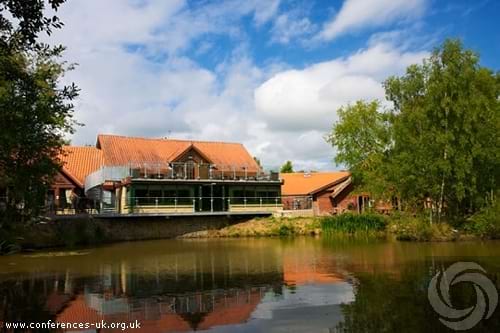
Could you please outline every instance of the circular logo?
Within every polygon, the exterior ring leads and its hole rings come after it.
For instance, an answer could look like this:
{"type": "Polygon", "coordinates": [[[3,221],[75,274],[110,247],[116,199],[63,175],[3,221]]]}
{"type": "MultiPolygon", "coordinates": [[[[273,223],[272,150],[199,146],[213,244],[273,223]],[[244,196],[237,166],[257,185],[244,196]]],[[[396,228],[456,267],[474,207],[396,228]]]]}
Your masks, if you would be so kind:
{"type": "Polygon", "coordinates": [[[428,298],[430,303],[433,308],[441,317],[439,320],[447,327],[454,330],[467,330],[474,327],[480,320],[490,318],[497,306],[498,302],[498,293],[495,286],[491,280],[485,275],[486,271],[478,264],[471,262],[457,262],[448,267],[444,272],[438,272],[432,279],[429,285],[428,292],[428,298]],[[451,303],[449,291],[450,287],[460,282],[471,283],[475,289],[476,295],[476,304],[466,309],[455,309],[451,303]]]}

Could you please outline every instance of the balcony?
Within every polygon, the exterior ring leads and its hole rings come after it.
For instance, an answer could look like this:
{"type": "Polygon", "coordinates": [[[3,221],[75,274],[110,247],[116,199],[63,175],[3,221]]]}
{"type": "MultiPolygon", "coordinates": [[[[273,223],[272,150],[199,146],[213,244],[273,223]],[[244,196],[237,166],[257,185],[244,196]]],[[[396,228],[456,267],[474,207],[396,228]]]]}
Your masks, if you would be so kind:
{"type": "Polygon", "coordinates": [[[107,181],[120,181],[127,178],[134,180],[174,180],[227,181],[280,182],[279,175],[277,172],[266,173],[261,170],[257,170],[244,166],[207,164],[189,161],[185,163],[131,163],[125,166],[105,166],[86,177],[85,184],[85,192],[102,184],[107,181]]]}

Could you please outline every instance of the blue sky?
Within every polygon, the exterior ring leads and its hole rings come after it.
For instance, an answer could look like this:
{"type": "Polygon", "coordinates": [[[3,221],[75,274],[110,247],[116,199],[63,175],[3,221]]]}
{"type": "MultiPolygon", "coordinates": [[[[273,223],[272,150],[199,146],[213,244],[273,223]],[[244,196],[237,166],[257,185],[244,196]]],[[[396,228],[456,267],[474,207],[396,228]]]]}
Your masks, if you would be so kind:
{"type": "Polygon", "coordinates": [[[446,38],[461,38],[465,45],[481,53],[481,64],[495,70],[500,70],[500,0],[466,0],[339,0],[325,1],[275,0],[220,1],[156,0],[68,0],[58,14],[66,25],[48,39],[67,46],[66,59],[79,64],[76,70],[68,74],[65,80],[75,82],[82,90],[76,105],[76,118],[85,124],[72,138],[73,144],[93,144],[97,133],[112,133],[124,135],[231,141],[241,142],[269,168],[277,167],[286,160],[292,160],[298,169],[337,169],[332,160],[335,153],[323,139],[336,119],[336,110],[341,106],[359,99],[379,99],[385,103],[381,83],[388,75],[401,75],[409,64],[418,63],[446,38]]]}
{"type": "MultiPolygon", "coordinates": [[[[500,32],[498,18],[500,14],[500,2],[493,0],[458,0],[448,1],[442,0],[424,1],[426,11],[415,21],[396,20],[371,28],[348,31],[331,42],[309,43],[309,39],[315,36],[324,24],[334,18],[344,1],[340,0],[324,1],[293,1],[283,2],[279,8],[284,12],[291,12],[298,19],[307,19],[310,23],[310,29],[298,38],[280,42],[268,37],[273,35],[273,26],[272,22],[257,27],[250,17],[243,18],[241,25],[250,48],[250,54],[258,66],[265,66],[271,59],[278,59],[294,67],[300,68],[313,63],[330,60],[334,57],[345,56],[363,47],[373,34],[407,29],[410,38],[415,38],[413,48],[425,47],[424,43],[433,46],[438,45],[445,37],[460,38],[467,46],[481,53],[483,65],[492,68],[499,68],[500,32]],[[422,40],[418,40],[415,36],[423,36],[422,40]]],[[[241,40],[223,35],[215,35],[197,40],[187,54],[205,67],[212,69],[227,56],[227,50],[236,47],[241,40]],[[196,52],[202,46],[206,47],[207,43],[213,46],[201,55],[196,52]]],[[[205,2],[192,1],[192,6],[196,7],[205,2]]]]}

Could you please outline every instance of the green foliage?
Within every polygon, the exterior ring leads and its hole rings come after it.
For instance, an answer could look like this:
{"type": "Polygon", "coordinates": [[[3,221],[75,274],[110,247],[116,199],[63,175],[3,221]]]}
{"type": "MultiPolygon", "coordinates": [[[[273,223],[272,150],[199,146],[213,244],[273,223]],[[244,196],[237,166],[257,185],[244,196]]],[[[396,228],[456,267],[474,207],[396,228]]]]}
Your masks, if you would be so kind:
{"type": "Polygon", "coordinates": [[[55,12],[65,0],[0,0],[0,35],[0,47],[4,48],[7,46],[26,48],[32,46],[36,46],[36,41],[39,33],[44,32],[50,35],[53,28],[61,28],[63,24],[57,16],[45,16],[47,3],[55,12]],[[6,12],[12,17],[19,21],[15,24],[2,14],[6,12]]]}
{"type": "MultiPolygon", "coordinates": [[[[57,17],[44,18],[45,1],[40,0],[0,1],[2,12],[10,12],[11,16],[19,19],[19,24],[13,25],[3,15],[0,20],[0,143],[0,187],[8,189],[8,200],[5,213],[0,219],[0,228],[9,221],[18,221],[38,215],[52,177],[60,167],[58,157],[65,142],[65,135],[72,132],[76,122],[72,119],[73,109],[72,100],[78,96],[78,90],[74,84],[67,86],[61,85],[61,76],[73,67],[60,61],[64,47],[51,47],[36,42],[36,38],[42,30],[50,34],[50,29],[62,26],[57,17]]],[[[54,10],[64,1],[52,0],[48,2],[54,10]]]]}
{"type": "Polygon", "coordinates": [[[448,40],[439,48],[421,65],[410,66],[403,77],[390,77],[385,83],[387,98],[394,103],[392,118],[394,147],[391,152],[391,177],[403,199],[415,202],[420,208],[428,197],[434,204],[434,210],[438,217],[445,213],[452,217],[462,217],[470,214],[482,206],[487,193],[498,188],[500,177],[500,135],[500,107],[498,77],[489,70],[479,65],[479,57],[471,50],[464,50],[460,42],[455,40],[448,40]]]}
{"type": "Polygon", "coordinates": [[[281,166],[280,171],[282,173],[292,173],[294,172],[292,163],[291,161],[287,161],[281,166]]]}
{"type": "Polygon", "coordinates": [[[369,213],[367,214],[355,214],[348,213],[332,216],[324,217],[321,222],[321,226],[324,233],[332,233],[339,232],[352,234],[356,233],[360,233],[380,232],[385,230],[386,226],[386,221],[382,215],[369,213]]]}
{"type": "Polygon", "coordinates": [[[464,229],[480,237],[485,238],[492,238],[496,239],[500,238],[500,203],[497,199],[493,204],[486,207],[472,216],[465,224],[464,229]]]}
{"type": "Polygon", "coordinates": [[[9,240],[6,239],[2,240],[0,238],[0,255],[6,255],[15,253],[21,250],[19,246],[16,242],[9,240]]]}
{"type": "Polygon", "coordinates": [[[430,221],[424,217],[407,214],[399,214],[391,216],[388,229],[395,236],[397,240],[406,241],[446,241],[455,240],[458,236],[447,223],[430,223],[430,221]]]}
{"type": "Polygon", "coordinates": [[[286,236],[290,236],[294,235],[295,231],[293,225],[287,224],[281,224],[278,230],[278,235],[282,237],[286,236]]]}
{"type": "Polygon", "coordinates": [[[408,241],[430,241],[432,238],[432,231],[430,223],[428,221],[424,221],[423,219],[412,216],[399,216],[399,217],[392,219],[389,229],[391,233],[395,235],[397,240],[408,241]]]}
{"type": "Polygon", "coordinates": [[[441,47],[436,49],[422,64],[409,66],[404,76],[388,78],[384,83],[387,99],[393,103],[393,108],[388,112],[381,111],[378,102],[361,102],[339,109],[339,122],[335,125],[327,139],[338,151],[336,162],[348,166],[352,172],[357,188],[371,193],[373,197],[387,199],[398,195],[407,211],[424,212],[424,203],[431,204],[432,213],[439,222],[443,216],[449,221],[463,220],[483,207],[490,201],[491,193],[498,190],[500,182],[500,93],[500,74],[479,65],[479,58],[474,52],[464,49],[459,40],[447,40],[441,47]]]}
{"type": "Polygon", "coordinates": [[[377,101],[368,102],[358,101],[354,104],[343,107],[338,110],[339,122],[335,124],[326,139],[337,151],[335,162],[346,166],[352,171],[354,183],[361,189],[369,191],[375,196],[380,196],[385,193],[390,186],[385,182],[384,171],[384,163],[386,158],[386,154],[390,147],[390,128],[387,115],[380,111],[380,103],[377,101]]]}

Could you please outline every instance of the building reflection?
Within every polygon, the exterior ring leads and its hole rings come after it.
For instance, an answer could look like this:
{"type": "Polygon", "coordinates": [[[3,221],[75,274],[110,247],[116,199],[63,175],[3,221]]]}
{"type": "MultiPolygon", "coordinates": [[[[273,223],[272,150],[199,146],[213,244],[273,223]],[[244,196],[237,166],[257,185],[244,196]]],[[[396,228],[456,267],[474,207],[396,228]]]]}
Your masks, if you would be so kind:
{"type": "MultiPolygon", "coordinates": [[[[146,256],[131,256],[117,260],[116,256],[103,257],[98,259],[82,258],[60,267],[42,267],[35,272],[30,272],[22,276],[1,275],[0,286],[4,300],[0,304],[0,320],[7,321],[19,320],[34,321],[33,313],[37,313],[36,320],[42,322],[50,319],[55,322],[66,323],[129,322],[140,321],[143,332],[177,332],[197,330],[206,330],[245,323],[251,320],[264,321],[274,317],[290,322],[291,318],[300,319],[291,305],[300,297],[302,306],[321,308],[316,314],[326,320],[323,311],[338,313],[340,303],[351,302],[353,293],[349,275],[336,262],[336,257],[327,256],[317,248],[304,246],[298,249],[293,247],[259,247],[243,251],[237,249],[214,251],[176,251],[171,254],[164,253],[146,256]]],[[[102,332],[114,332],[110,328],[102,332]]]]}

